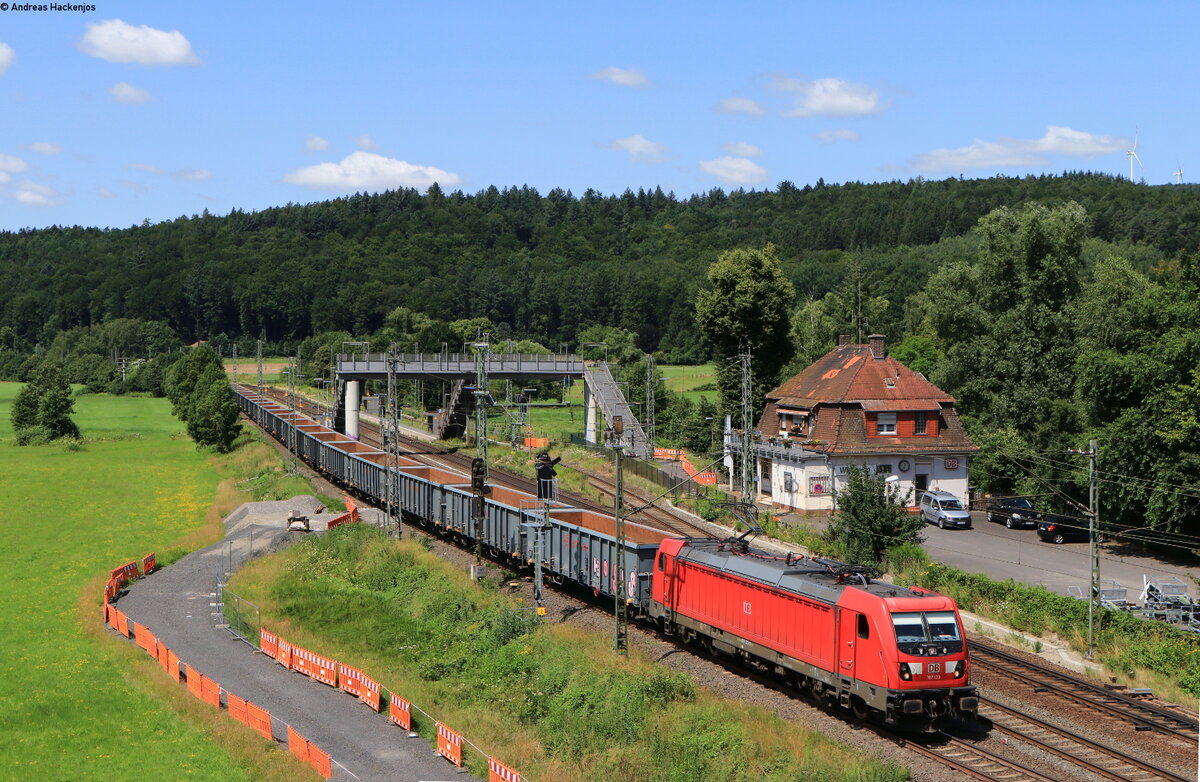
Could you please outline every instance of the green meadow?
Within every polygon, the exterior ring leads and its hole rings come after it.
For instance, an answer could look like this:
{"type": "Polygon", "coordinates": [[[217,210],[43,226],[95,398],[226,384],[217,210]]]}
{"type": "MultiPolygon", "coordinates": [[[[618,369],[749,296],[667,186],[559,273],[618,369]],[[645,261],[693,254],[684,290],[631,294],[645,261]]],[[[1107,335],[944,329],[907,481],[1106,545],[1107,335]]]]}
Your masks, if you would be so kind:
{"type": "Polygon", "coordinates": [[[260,779],[260,770],[218,748],[228,717],[201,713],[208,707],[187,702],[184,689],[172,683],[141,650],[107,635],[102,627],[101,590],[109,569],[153,551],[161,552],[203,525],[217,495],[219,475],[207,456],[195,448],[163,399],[95,395],[78,398],[75,418],[86,440],[79,451],[60,445],[17,448],[13,443],[8,411],[20,386],[0,382],[0,522],[5,540],[0,550],[0,568],[6,575],[7,607],[0,622],[0,778],[18,780],[105,780],[139,778],[206,780],[260,779]]]}

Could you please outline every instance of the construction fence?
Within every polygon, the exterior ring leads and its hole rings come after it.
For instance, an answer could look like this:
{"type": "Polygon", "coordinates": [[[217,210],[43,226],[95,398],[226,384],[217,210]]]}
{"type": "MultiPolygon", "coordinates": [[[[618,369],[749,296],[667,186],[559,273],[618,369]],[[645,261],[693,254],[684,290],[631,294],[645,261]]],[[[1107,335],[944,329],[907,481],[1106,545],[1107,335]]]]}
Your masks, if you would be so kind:
{"type": "MultiPolygon", "coordinates": [[[[131,620],[118,606],[123,589],[128,583],[150,575],[156,568],[154,554],[150,554],[140,562],[134,561],[112,570],[104,588],[103,615],[104,623],[143,649],[177,682],[184,684],[196,698],[218,709],[224,707],[232,718],[243,723],[266,739],[286,743],[289,752],[310,765],[327,779],[332,778],[335,765],[349,772],[326,752],[297,732],[292,725],[273,717],[269,711],[225,689],[217,682],[181,659],[160,641],[149,628],[131,620]],[[281,728],[280,738],[274,733],[277,723],[281,728]]],[[[287,669],[297,671],[338,691],[348,693],[377,713],[387,712],[386,719],[407,731],[409,737],[416,737],[412,712],[422,714],[436,730],[436,752],[457,767],[464,767],[463,746],[476,751],[487,761],[489,782],[522,782],[523,778],[518,772],[478,748],[461,734],[380,684],[362,670],[295,645],[262,627],[259,612],[254,609],[256,637],[242,635],[251,625],[241,621],[242,611],[239,606],[237,624],[230,624],[229,629],[287,669]]]]}

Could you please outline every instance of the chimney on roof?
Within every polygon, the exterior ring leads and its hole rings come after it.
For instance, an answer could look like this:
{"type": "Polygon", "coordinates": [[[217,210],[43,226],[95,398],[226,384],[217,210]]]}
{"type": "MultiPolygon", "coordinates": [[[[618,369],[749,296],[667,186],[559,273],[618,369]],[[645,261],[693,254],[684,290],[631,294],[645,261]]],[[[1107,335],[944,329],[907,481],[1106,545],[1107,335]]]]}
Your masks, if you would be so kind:
{"type": "Polygon", "coordinates": [[[850,341],[850,336],[844,334],[838,336],[838,347],[848,346],[850,341]]]}
{"type": "Polygon", "coordinates": [[[884,335],[874,334],[868,337],[869,342],[873,359],[879,360],[886,357],[886,340],[884,335]]]}

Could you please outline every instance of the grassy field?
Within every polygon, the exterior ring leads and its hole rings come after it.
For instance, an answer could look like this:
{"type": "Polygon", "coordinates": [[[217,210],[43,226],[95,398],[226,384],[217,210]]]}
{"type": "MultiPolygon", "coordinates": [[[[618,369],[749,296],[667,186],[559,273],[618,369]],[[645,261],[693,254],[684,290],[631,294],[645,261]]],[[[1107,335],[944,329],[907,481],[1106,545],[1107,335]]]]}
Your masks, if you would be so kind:
{"type": "Polygon", "coordinates": [[[714,384],[716,380],[714,368],[712,364],[691,366],[676,366],[668,365],[660,366],[668,390],[682,395],[694,403],[706,398],[715,403],[718,399],[718,394],[716,390],[700,391],[695,389],[714,384]]]}
{"type": "Polygon", "coordinates": [[[154,550],[161,552],[192,532],[195,546],[206,541],[195,532],[206,524],[214,535],[212,507],[218,493],[219,473],[186,437],[164,399],[85,396],[77,400],[75,418],[87,440],[81,451],[58,445],[18,448],[12,444],[8,410],[19,386],[0,384],[0,504],[5,546],[0,547],[0,566],[7,575],[7,605],[0,622],[0,777],[7,779],[105,780],[135,778],[211,780],[241,780],[283,775],[238,754],[261,754],[266,743],[241,735],[249,732],[186,695],[140,650],[109,635],[102,627],[99,598],[109,569],[154,550]],[[230,754],[213,742],[233,747],[230,754]]]}

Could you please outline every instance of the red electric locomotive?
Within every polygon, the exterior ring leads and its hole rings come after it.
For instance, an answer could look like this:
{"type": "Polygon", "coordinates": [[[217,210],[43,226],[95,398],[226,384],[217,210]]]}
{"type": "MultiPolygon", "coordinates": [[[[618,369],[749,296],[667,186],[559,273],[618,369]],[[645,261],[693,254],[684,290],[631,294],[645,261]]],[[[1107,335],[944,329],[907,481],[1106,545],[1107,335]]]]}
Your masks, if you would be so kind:
{"type": "Polygon", "coordinates": [[[831,700],[849,708],[859,717],[877,716],[893,727],[926,730],[949,718],[975,719],[978,705],[975,689],[969,682],[969,661],[962,624],[954,601],[944,595],[870,580],[862,571],[828,560],[771,556],[735,541],[664,539],[654,563],[649,612],[666,630],[703,643],[716,651],[740,656],[771,668],[810,690],[819,700],[831,700]]]}

